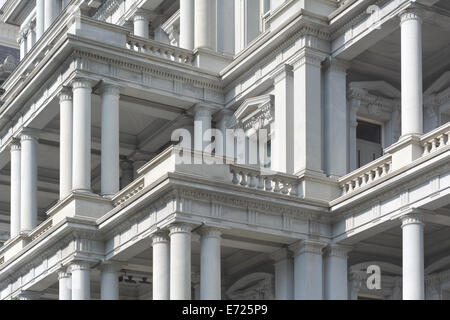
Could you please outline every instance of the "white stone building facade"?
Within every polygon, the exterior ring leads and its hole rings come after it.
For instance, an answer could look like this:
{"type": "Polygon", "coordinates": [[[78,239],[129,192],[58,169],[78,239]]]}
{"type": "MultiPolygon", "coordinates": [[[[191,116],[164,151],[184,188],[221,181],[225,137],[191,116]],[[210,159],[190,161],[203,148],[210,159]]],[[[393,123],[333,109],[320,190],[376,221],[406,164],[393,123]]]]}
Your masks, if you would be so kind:
{"type": "Polygon", "coordinates": [[[448,299],[450,295],[450,121],[450,3],[445,0],[43,0],[25,1],[5,0],[1,9],[0,22],[16,30],[21,61],[2,85],[0,100],[0,253],[0,299],[103,300],[276,299],[325,299],[448,299]],[[261,154],[260,144],[253,142],[263,128],[269,133],[263,161],[252,163],[252,149],[261,154]],[[366,284],[372,265],[381,269],[380,287],[374,289],[366,284]],[[184,128],[191,136],[177,144],[172,138],[175,130],[184,128]],[[178,162],[180,155],[194,164],[178,162]],[[239,128],[243,138],[232,134],[239,128]],[[187,143],[194,149],[179,149],[187,143]]]}

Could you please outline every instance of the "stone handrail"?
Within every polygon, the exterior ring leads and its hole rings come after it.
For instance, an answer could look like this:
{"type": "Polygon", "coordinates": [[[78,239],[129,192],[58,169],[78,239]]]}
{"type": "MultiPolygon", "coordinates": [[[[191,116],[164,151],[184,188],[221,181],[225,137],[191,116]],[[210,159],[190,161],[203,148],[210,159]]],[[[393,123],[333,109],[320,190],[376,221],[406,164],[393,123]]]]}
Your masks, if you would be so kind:
{"type": "Polygon", "coordinates": [[[194,57],[193,53],[191,51],[176,47],[152,40],[139,37],[132,35],[127,35],[127,48],[134,51],[145,54],[188,65],[193,65],[194,57]]]}
{"type": "Polygon", "coordinates": [[[298,197],[298,189],[299,181],[296,176],[276,172],[268,171],[265,173],[258,168],[241,165],[230,165],[230,171],[232,175],[232,184],[244,187],[262,190],[275,193],[297,197],[298,197]]]}
{"type": "Polygon", "coordinates": [[[450,122],[447,122],[446,124],[428,133],[421,137],[421,143],[423,147],[423,157],[438,150],[446,146],[450,146],[450,122]]]}
{"type": "Polygon", "coordinates": [[[139,178],[131,183],[126,187],[123,189],[112,199],[114,206],[118,206],[125,202],[129,199],[136,195],[138,193],[144,188],[144,177],[139,177],[139,178]]]}
{"type": "Polygon", "coordinates": [[[344,195],[351,193],[365,186],[374,182],[390,173],[392,168],[392,154],[387,154],[364,166],[339,179],[339,184],[342,190],[344,195]]]}
{"type": "Polygon", "coordinates": [[[33,241],[41,236],[53,226],[53,222],[52,219],[50,219],[43,223],[36,229],[30,234],[31,241],[33,241]]]}

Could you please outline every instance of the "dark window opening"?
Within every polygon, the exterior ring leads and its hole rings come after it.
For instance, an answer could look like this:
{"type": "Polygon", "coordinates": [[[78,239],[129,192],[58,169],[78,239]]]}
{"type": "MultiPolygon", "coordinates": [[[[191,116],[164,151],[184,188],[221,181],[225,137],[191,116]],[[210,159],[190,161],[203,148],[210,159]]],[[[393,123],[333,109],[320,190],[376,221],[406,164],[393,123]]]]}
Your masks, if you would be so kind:
{"type": "Polygon", "coordinates": [[[359,120],[358,119],[357,134],[357,139],[359,139],[381,144],[381,126],[376,124],[359,120]]]}

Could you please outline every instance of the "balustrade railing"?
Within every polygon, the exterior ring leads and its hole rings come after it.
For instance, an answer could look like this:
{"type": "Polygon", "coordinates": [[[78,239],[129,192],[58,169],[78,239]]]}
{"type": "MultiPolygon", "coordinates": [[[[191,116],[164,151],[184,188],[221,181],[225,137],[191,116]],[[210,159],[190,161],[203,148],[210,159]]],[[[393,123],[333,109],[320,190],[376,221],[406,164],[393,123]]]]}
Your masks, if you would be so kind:
{"type": "Polygon", "coordinates": [[[450,121],[444,125],[426,134],[421,138],[421,142],[423,147],[423,156],[425,156],[449,145],[450,145],[450,121]]]}

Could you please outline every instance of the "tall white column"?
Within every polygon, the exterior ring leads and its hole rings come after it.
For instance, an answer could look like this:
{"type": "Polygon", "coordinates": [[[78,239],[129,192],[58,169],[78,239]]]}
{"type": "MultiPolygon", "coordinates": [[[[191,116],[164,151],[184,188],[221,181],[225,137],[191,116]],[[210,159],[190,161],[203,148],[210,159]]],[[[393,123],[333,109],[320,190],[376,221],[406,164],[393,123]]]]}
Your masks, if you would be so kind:
{"type": "Polygon", "coordinates": [[[72,164],[73,132],[73,99],[71,90],[67,89],[63,89],[59,95],[60,107],[60,201],[70,194],[72,189],[72,164]]]}
{"type": "Polygon", "coordinates": [[[25,130],[21,136],[21,145],[22,149],[21,156],[21,216],[20,220],[21,224],[21,231],[30,232],[37,226],[37,151],[37,139],[34,132],[31,130],[25,130]]]}
{"type": "Polygon", "coordinates": [[[32,48],[34,45],[36,41],[35,23],[34,21],[29,24],[26,37],[27,39],[27,52],[29,52],[32,48]]]}
{"type": "Polygon", "coordinates": [[[165,233],[158,233],[153,236],[152,240],[153,248],[153,300],[169,300],[170,298],[170,244],[168,235],[165,233]]]}
{"type": "Polygon", "coordinates": [[[57,0],[44,0],[44,30],[47,30],[52,24],[56,18],[59,13],[60,8],[57,0]]]}
{"type": "Polygon", "coordinates": [[[120,162],[119,129],[119,105],[120,93],[119,88],[109,85],[102,88],[101,94],[102,104],[101,153],[101,191],[102,195],[110,196],[116,194],[120,189],[120,162]]]}
{"type": "Polygon", "coordinates": [[[200,258],[201,262],[200,271],[200,300],[221,300],[221,231],[214,228],[205,228],[200,231],[201,237],[201,251],[200,258]]]}
{"type": "Polygon", "coordinates": [[[208,0],[195,0],[195,21],[194,25],[195,31],[195,49],[200,48],[207,48],[212,50],[216,49],[213,42],[212,31],[215,30],[215,19],[212,18],[211,9],[212,1],[208,0]]]}
{"type": "Polygon", "coordinates": [[[324,299],[329,300],[348,300],[348,272],[347,265],[348,253],[351,249],[351,247],[335,245],[331,245],[324,249],[324,299]]]}
{"type": "Polygon", "coordinates": [[[61,271],[58,273],[59,287],[59,300],[72,300],[72,283],[71,274],[65,271],[61,271]]]}
{"type": "Polygon", "coordinates": [[[101,300],[119,300],[119,282],[118,277],[117,266],[110,264],[105,264],[101,266],[101,300]]]}
{"type": "Polygon", "coordinates": [[[400,14],[401,22],[401,93],[402,97],[401,116],[402,135],[415,134],[423,134],[423,90],[422,67],[422,19],[420,9],[412,8],[406,10],[400,14]]]}
{"type": "Polygon", "coordinates": [[[73,154],[72,185],[72,189],[81,191],[90,192],[91,190],[91,98],[92,86],[90,81],[85,79],[77,79],[72,83],[73,93],[73,154]]]}
{"type": "Polygon", "coordinates": [[[324,141],[325,147],[324,160],[325,170],[328,175],[335,176],[343,176],[347,174],[348,159],[347,154],[348,147],[347,130],[348,120],[347,113],[347,94],[346,73],[347,65],[345,61],[341,61],[330,57],[326,62],[326,70],[324,74],[324,131],[325,137],[324,141]]]}
{"type": "Polygon", "coordinates": [[[14,238],[16,236],[20,233],[21,225],[20,221],[21,219],[21,148],[20,141],[14,140],[10,147],[11,159],[11,201],[11,205],[10,212],[11,210],[10,227],[10,238],[14,238]]]}
{"type": "Polygon", "coordinates": [[[294,173],[302,173],[308,171],[313,171],[322,173],[322,122],[321,89],[322,85],[321,80],[321,62],[326,57],[308,48],[304,48],[293,63],[294,77],[294,107],[293,121],[294,121],[292,134],[294,141],[293,151],[294,153],[294,173]]]}
{"type": "Polygon", "coordinates": [[[275,300],[292,300],[294,297],[294,263],[292,255],[289,251],[285,249],[281,249],[272,254],[272,260],[274,260],[275,274],[275,300]]]}
{"type": "Polygon", "coordinates": [[[273,128],[273,132],[271,148],[272,148],[271,158],[272,170],[287,173],[293,173],[294,168],[293,163],[293,137],[292,133],[293,127],[294,98],[293,85],[294,84],[293,80],[292,67],[288,65],[284,65],[273,75],[274,83],[275,107],[274,109],[275,117],[273,128]]]}
{"type": "Polygon", "coordinates": [[[134,28],[134,35],[145,38],[149,39],[149,24],[150,22],[148,16],[145,12],[138,10],[135,14],[133,18],[134,28]]]}
{"type": "Polygon", "coordinates": [[[322,250],[325,244],[316,241],[308,240],[302,240],[302,241],[294,245],[290,248],[294,253],[294,299],[299,300],[323,300],[323,277],[322,254],[322,250]]]}
{"type": "Polygon", "coordinates": [[[195,24],[194,1],[196,0],[185,0],[180,2],[180,47],[185,49],[192,50],[194,49],[194,28],[195,24]]]}
{"type": "Polygon", "coordinates": [[[38,41],[43,34],[45,29],[45,4],[46,0],[36,0],[36,37],[38,41]]]}
{"type": "Polygon", "coordinates": [[[403,275],[403,300],[423,300],[425,296],[424,281],[424,224],[421,217],[413,214],[402,217],[402,237],[403,275]]]}
{"type": "Polygon", "coordinates": [[[191,228],[189,225],[181,224],[177,224],[170,226],[170,300],[191,300],[191,228]]]}
{"type": "Polygon", "coordinates": [[[23,59],[27,52],[27,45],[26,36],[23,31],[21,31],[17,40],[18,44],[19,42],[20,50],[20,59],[23,59]]]}
{"type": "Polygon", "coordinates": [[[85,262],[74,262],[70,268],[72,275],[72,300],[90,300],[90,267],[89,263],[85,262]]]}
{"type": "Polygon", "coordinates": [[[206,106],[199,105],[195,107],[194,113],[195,111],[194,120],[194,149],[198,151],[203,151],[205,147],[209,145],[211,141],[211,136],[206,134],[207,130],[211,129],[212,113],[211,109],[206,106]]]}

